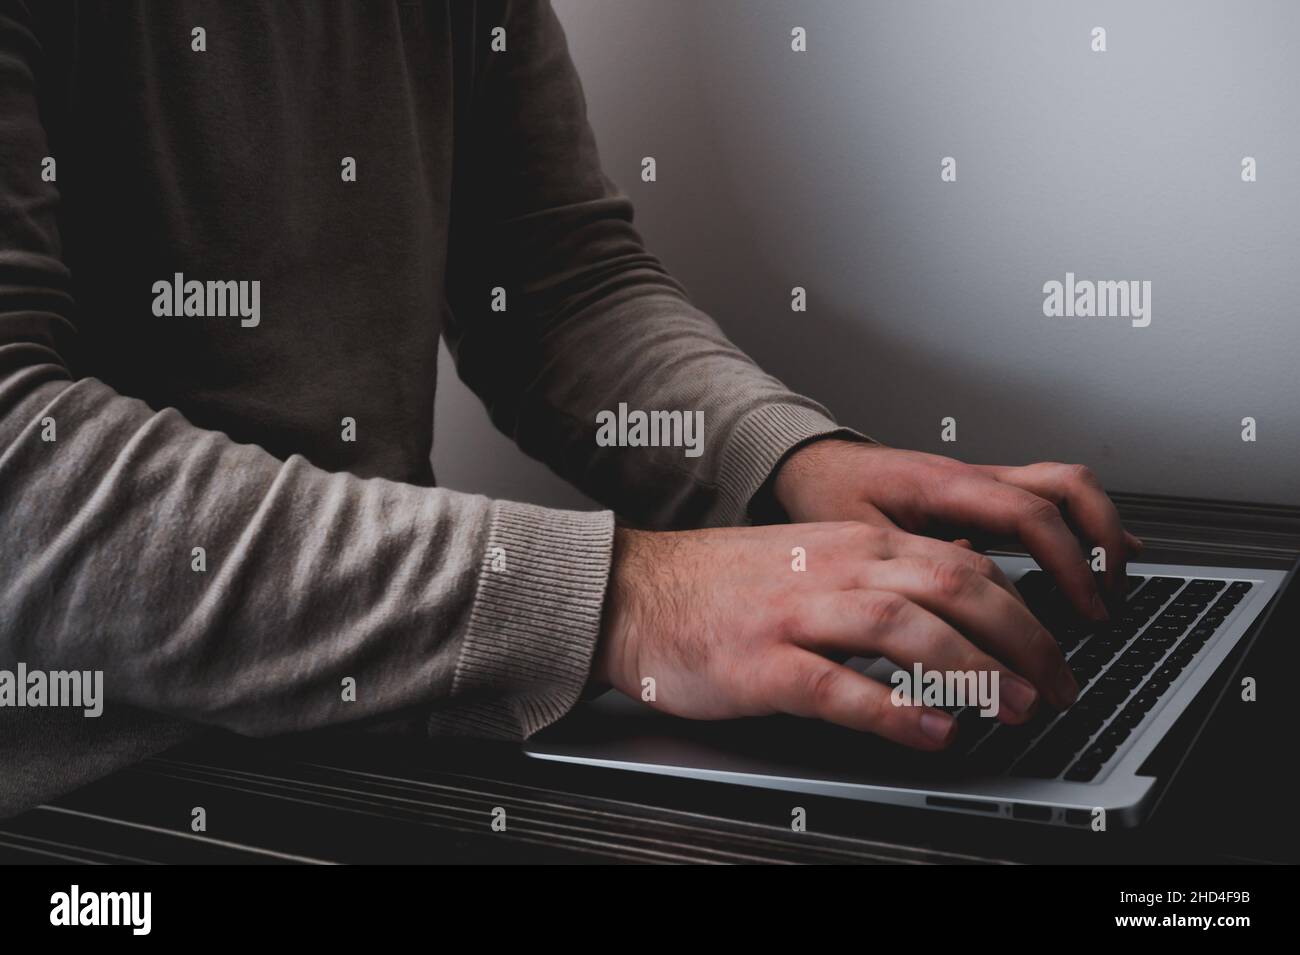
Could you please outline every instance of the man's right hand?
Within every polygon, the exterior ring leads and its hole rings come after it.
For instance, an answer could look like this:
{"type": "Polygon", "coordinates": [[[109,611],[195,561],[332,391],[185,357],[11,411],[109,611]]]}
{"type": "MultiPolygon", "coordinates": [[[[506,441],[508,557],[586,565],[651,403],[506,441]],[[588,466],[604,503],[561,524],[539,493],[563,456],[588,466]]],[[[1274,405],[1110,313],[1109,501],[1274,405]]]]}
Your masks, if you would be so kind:
{"type": "Polygon", "coordinates": [[[1041,698],[1059,709],[1073,701],[1079,690],[1054,638],[1038,623],[994,561],[960,546],[891,529],[849,522],[782,525],[664,533],[618,530],[612,583],[592,678],[640,699],[644,678],[655,680],[654,707],[685,718],[714,719],[781,713],[818,718],[929,751],[947,747],[956,733],[951,716],[932,707],[893,705],[890,687],[854,672],[830,657],[883,656],[908,669],[917,661],[928,671],[999,670],[1000,720],[1016,724],[1028,718],[1041,698]],[[806,571],[793,570],[794,548],[804,548],[806,571]]]}

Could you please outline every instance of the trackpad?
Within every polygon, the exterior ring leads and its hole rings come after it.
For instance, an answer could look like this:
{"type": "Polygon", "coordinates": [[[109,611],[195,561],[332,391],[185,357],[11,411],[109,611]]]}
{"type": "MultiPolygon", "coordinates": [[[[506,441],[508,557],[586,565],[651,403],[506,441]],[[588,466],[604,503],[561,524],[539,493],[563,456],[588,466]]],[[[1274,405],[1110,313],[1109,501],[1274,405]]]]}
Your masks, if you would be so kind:
{"type": "MultiPolygon", "coordinates": [[[[949,753],[926,753],[912,750],[879,737],[814,720],[782,715],[719,721],[686,720],[661,713],[612,690],[597,699],[580,706],[562,720],[532,738],[524,748],[533,755],[606,763],[661,765],[802,778],[822,778],[881,785],[907,780],[948,780],[963,777],[962,760],[949,753]]],[[[886,678],[897,668],[884,660],[886,678]]],[[[880,661],[865,661],[868,670],[882,665],[880,661]]],[[[858,670],[857,660],[848,663],[858,670]]]]}

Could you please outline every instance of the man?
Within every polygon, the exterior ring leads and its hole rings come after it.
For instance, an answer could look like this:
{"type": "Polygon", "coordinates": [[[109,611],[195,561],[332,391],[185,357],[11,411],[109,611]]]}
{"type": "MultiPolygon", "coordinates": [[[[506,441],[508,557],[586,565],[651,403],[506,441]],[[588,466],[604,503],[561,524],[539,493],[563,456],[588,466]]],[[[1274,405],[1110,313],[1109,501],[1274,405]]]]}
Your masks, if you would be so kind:
{"type": "Polygon", "coordinates": [[[1112,589],[1136,545],[1095,480],[1077,466],[983,467],[881,447],[835,424],[822,408],[759,371],[642,248],[628,202],[603,175],[562,31],[546,2],[127,3],[0,2],[0,610],[0,666],[104,672],[105,715],[37,708],[0,710],[7,812],[213,726],[257,736],[395,719],[426,731],[521,739],[561,717],[587,689],[610,684],[635,695],[653,677],[658,707],[697,719],[783,711],[832,721],[928,750],[949,744],[955,725],[940,709],[890,706],[888,691],[832,660],[883,652],[902,665],[1000,671],[1002,720],[1021,722],[1039,703],[1066,707],[1078,690],[1056,646],[991,562],[963,544],[917,535],[1018,535],[1084,615],[1106,614],[1080,544],[1105,547],[1112,589]],[[430,465],[436,351],[440,334],[500,429],[619,515],[551,510],[436,488],[430,465]],[[704,414],[703,452],[598,444],[597,418],[618,407],[704,414]]]}

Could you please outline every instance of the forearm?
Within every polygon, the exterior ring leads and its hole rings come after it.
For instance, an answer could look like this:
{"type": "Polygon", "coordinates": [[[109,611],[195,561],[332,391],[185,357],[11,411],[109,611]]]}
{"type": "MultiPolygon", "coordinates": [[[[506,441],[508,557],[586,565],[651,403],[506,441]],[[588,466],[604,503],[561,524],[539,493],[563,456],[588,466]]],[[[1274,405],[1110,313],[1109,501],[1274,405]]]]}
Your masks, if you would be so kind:
{"type": "MultiPolygon", "coordinates": [[[[577,515],[491,502],[482,497],[324,472],[296,457],[282,462],[261,450],[194,427],[173,410],[157,412],[92,380],[50,380],[29,389],[31,367],[0,378],[0,529],[0,660],[48,669],[102,670],[109,705],[120,703],[256,735],[301,730],[417,709],[454,713],[464,705],[492,707],[508,716],[539,708],[553,718],[571,704],[584,680],[597,625],[580,617],[600,602],[607,565],[607,515],[577,515]],[[502,660],[516,650],[501,624],[534,612],[560,619],[551,628],[566,626],[571,645],[551,647],[557,661],[551,672],[510,669],[502,660]],[[538,540],[566,530],[568,550],[544,562],[538,540]],[[493,547],[503,549],[502,581],[491,580],[493,547]],[[44,441],[42,422],[54,422],[56,440],[44,441]],[[507,578],[525,584],[512,596],[507,578]]],[[[521,735],[537,728],[526,714],[498,733],[521,735]]],[[[11,343],[0,348],[0,356],[32,347],[11,343]]]]}
{"type": "Polygon", "coordinates": [[[478,358],[473,340],[461,351],[461,371],[483,394],[495,396],[493,418],[525,450],[634,523],[651,528],[678,528],[742,523],[750,500],[788,449],[814,436],[842,432],[821,406],[793,392],[762,371],[726,338],[714,322],[673,288],[642,250],[646,264],[631,264],[621,248],[600,251],[600,242],[619,243],[615,221],[606,221],[605,235],[591,251],[590,282],[570,293],[573,304],[548,313],[540,340],[529,344],[531,359],[522,389],[513,391],[513,362],[478,358]],[[621,266],[597,268],[598,261],[621,262],[621,266]]]}
{"type": "Polygon", "coordinates": [[[559,23],[547,2],[476,8],[486,17],[501,16],[510,35],[521,39],[511,53],[482,60],[473,107],[462,114],[447,274],[451,315],[446,335],[462,379],[483,399],[495,424],[525,450],[631,521],[657,529],[743,522],[749,502],[788,449],[803,440],[837,430],[824,409],[765,374],[733,344],[646,249],[632,223],[632,204],[603,173],[579,82],[559,23]],[[623,410],[632,415],[675,415],[670,436],[601,435],[600,425],[623,410]]]}

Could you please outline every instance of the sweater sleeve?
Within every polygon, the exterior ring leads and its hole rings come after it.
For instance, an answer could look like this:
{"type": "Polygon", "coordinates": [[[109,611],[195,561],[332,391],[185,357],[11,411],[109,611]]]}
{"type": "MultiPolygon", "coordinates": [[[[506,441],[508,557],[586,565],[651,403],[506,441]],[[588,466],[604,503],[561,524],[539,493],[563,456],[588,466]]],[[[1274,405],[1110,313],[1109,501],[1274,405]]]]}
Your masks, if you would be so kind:
{"type": "Polygon", "coordinates": [[[57,227],[58,191],[40,175],[48,147],[36,104],[42,49],[26,2],[0,1],[0,392],[0,669],[101,670],[107,706],[142,710],[255,735],[305,730],[367,719],[422,718],[429,724],[514,737],[527,735],[562,714],[577,699],[587,678],[610,563],[612,515],[547,510],[448,491],[323,471],[296,455],[282,460],[261,449],[194,426],[174,408],[156,408],[71,371],[66,357],[77,338],[78,321],[57,227]]]}
{"type": "Polygon", "coordinates": [[[738,523],[782,456],[801,443],[822,435],[856,436],[837,425],[820,405],[783,387],[736,348],[644,247],[632,223],[632,204],[602,172],[581,89],[560,24],[548,2],[505,2],[475,5],[476,93],[461,117],[448,272],[451,319],[446,336],[462,380],[483,399],[496,425],[522,448],[595,498],[643,527],[671,528],[738,523]],[[617,412],[621,403],[631,410],[703,413],[704,439],[700,455],[687,457],[681,447],[617,447],[597,444],[597,415],[617,412]]]}

